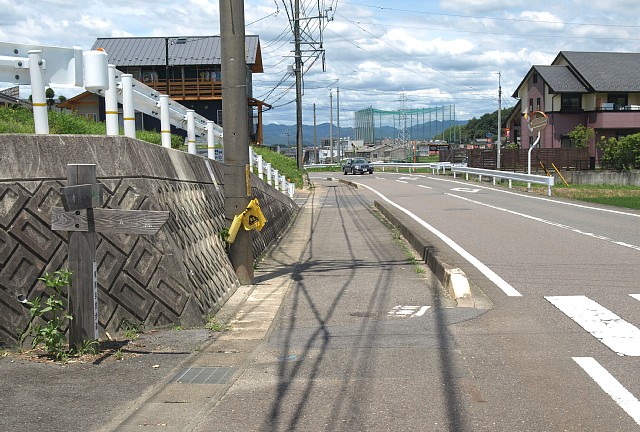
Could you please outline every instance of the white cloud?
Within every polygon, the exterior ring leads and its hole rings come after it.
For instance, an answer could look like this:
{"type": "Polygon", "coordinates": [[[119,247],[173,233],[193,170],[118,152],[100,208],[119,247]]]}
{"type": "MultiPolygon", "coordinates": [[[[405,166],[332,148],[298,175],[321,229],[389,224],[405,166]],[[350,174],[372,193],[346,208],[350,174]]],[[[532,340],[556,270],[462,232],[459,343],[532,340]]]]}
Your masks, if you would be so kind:
{"type": "MultiPolygon", "coordinates": [[[[497,73],[502,72],[503,90],[511,104],[510,96],[532,64],[549,64],[560,50],[595,51],[639,51],[640,29],[632,12],[637,9],[637,0],[614,0],[590,4],[588,9],[578,0],[560,0],[539,5],[512,0],[433,0],[422,2],[397,0],[385,3],[384,8],[342,2],[329,14],[335,17],[325,29],[323,45],[326,51],[326,73],[319,60],[305,75],[304,122],[311,122],[313,103],[318,106],[318,122],[328,121],[329,89],[339,87],[346,122],[350,116],[349,111],[370,106],[382,108],[396,106],[400,93],[405,89],[414,105],[425,107],[455,102],[459,118],[478,116],[496,109],[497,73]]],[[[0,0],[0,40],[21,43],[90,48],[98,37],[202,35],[219,34],[219,0],[157,0],[152,3],[127,0],[87,0],[70,8],[68,0],[0,0]]],[[[265,122],[295,123],[295,91],[289,88],[294,79],[286,74],[287,65],[292,63],[293,38],[284,1],[252,0],[245,3],[245,21],[249,26],[246,33],[260,35],[265,73],[254,76],[254,95],[268,95],[266,101],[279,107],[265,114],[265,122]]]]}

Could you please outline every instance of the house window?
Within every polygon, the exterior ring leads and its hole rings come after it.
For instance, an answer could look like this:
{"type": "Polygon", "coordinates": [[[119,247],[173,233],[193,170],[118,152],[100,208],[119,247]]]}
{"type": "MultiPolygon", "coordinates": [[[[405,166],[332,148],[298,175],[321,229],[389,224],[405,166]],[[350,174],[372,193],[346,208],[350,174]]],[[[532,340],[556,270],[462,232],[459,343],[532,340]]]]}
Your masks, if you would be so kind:
{"type": "Polygon", "coordinates": [[[582,98],[580,94],[567,93],[561,95],[561,111],[582,111],[581,102],[582,98]]]}
{"type": "Polygon", "coordinates": [[[536,110],[540,111],[541,107],[541,98],[538,97],[536,100],[536,110]]]}
{"type": "Polygon", "coordinates": [[[607,101],[609,104],[613,103],[613,109],[615,110],[626,109],[624,108],[628,106],[628,94],[609,94],[607,97],[607,101]]]}
{"type": "Polygon", "coordinates": [[[533,98],[530,98],[529,101],[529,110],[530,112],[534,111],[533,106],[533,98]]]}
{"type": "Polygon", "coordinates": [[[529,136],[529,147],[532,147],[533,145],[533,136],[529,136]]]}
{"type": "Polygon", "coordinates": [[[538,78],[538,74],[536,73],[534,73],[532,77],[533,83],[533,84],[537,84],[538,78]]]}
{"type": "Polygon", "coordinates": [[[564,148],[571,148],[572,146],[572,141],[568,134],[565,134],[561,135],[561,147],[564,148]]]}
{"type": "Polygon", "coordinates": [[[221,110],[217,110],[216,119],[217,119],[216,123],[221,126],[223,125],[223,111],[221,110]]]}

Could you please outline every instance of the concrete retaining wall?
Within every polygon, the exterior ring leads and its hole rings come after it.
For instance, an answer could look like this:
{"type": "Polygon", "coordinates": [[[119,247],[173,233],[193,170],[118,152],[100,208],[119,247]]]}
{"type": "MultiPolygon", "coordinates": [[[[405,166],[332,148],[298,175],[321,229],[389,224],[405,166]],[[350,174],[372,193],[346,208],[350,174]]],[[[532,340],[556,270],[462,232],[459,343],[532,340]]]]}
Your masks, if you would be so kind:
{"type": "MultiPolygon", "coordinates": [[[[561,173],[568,183],[572,184],[609,185],[627,185],[640,186],[640,171],[634,170],[636,171],[569,171],[561,173]]],[[[556,185],[563,181],[556,176],[556,185]]]]}
{"type": "MultiPolygon", "coordinates": [[[[66,184],[66,165],[73,163],[96,163],[98,181],[104,185],[104,206],[109,208],[163,210],[171,211],[171,217],[159,233],[153,236],[99,234],[97,252],[99,299],[99,322],[101,331],[117,332],[125,320],[150,328],[172,324],[186,326],[202,324],[206,315],[215,313],[226,301],[239,285],[218,233],[225,227],[222,166],[214,161],[124,137],[48,135],[44,136],[0,134],[0,344],[13,345],[28,323],[28,312],[15,298],[21,293],[32,299],[44,290],[39,279],[44,273],[67,267],[67,233],[50,230],[51,207],[62,205],[58,189],[66,184]]],[[[252,175],[252,193],[260,202],[268,222],[263,231],[253,233],[253,253],[256,258],[280,235],[297,209],[294,202],[252,175]]]]}

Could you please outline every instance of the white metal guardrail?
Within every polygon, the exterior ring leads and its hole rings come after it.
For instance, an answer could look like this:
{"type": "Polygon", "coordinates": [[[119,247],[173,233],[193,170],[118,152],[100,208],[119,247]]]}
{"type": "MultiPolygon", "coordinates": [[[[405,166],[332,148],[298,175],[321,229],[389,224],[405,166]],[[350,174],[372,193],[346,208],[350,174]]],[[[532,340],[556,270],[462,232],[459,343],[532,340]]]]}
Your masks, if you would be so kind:
{"type": "Polygon", "coordinates": [[[294,197],[295,188],[295,184],[288,181],[285,176],[280,174],[278,170],[273,168],[270,163],[265,162],[262,156],[257,154],[252,147],[249,147],[249,153],[250,169],[255,172],[256,172],[260,179],[273,186],[278,190],[292,198],[294,197]]]}
{"type": "Polygon", "coordinates": [[[478,168],[462,167],[451,167],[455,179],[458,173],[465,174],[467,180],[469,179],[469,175],[477,175],[482,182],[482,177],[492,177],[494,186],[497,178],[509,180],[509,188],[512,188],[512,181],[518,181],[527,182],[529,190],[531,187],[531,183],[542,184],[547,185],[548,190],[547,195],[552,196],[552,185],[553,187],[556,179],[552,176],[545,176],[505,171],[491,170],[478,168]]]}
{"type": "MultiPolygon", "coordinates": [[[[49,130],[45,86],[50,85],[65,87],[82,87],[105,98],[105,104],[107,135],[115,136],[119,134],[118,112],[118,103],[122,104],[125,136],[135,138],[135,111],[160,119],[161,125],[162,147],[171,147],[171,125],[187,131],[188,153],[197,154],[196,143],[196,136],[207,136],[207,154],[210,159],[215,159],[215,145],[222,144],[223,130],[220,126],[146,85],[134,79],[132,75],[117,70],[114,65],[109,65],[107,53],[101,50],[83,52],[79,47],[69,48],[40,46],[0,42],[0,81],[22,85],[31,85],[35,128],[36,134],[48,134],[49,130]]],[[[264,164],[261,157],[250,148],[250,167],[257,166],[258,174],[263,181],[266,173],[267,183],[293,198],[295,184],[291,183],[268,164],[264,164]]]]}
{"type": "MultiPolygon", "coordinates": [[[[431,169],[433,174],[440,174],[440,170],[444,174],[448,170],[455,166],[466,166],[463,164],[454,164],[450,162],[420,163],[406,163],[384,162],[372,162],[371,164],[374,168],[383,172],[392,171],[398,172],[400,168],[406,168],[410,171],[416,172],[416,170],[420,168],[425,169],[431,169]]],[[[341,164],[309,164],[304,167],[313,168],[340,168],[341,164]]]]}

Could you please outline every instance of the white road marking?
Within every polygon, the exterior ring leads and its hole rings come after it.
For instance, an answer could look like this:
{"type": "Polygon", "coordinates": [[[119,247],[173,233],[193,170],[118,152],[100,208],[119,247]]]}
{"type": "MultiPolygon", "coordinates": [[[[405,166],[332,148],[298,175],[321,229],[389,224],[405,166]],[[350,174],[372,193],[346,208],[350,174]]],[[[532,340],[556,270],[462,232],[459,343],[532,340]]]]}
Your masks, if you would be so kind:
{"type": "Polygon", "coordinates": [[[607,370],[591,357],[571,357],[612,399],[640,426],[640,401],[612,376],[607,370]]]}
{"type": "Polygon", "coordinates": [[[444,194],[446,195],[473,203],[479,205],[529,219],[549,225],[574,232],[575,233],[602,240],[606,241],[613,244],[629,248],[640,251],[640,246],[617,241],[605,236],[583,231],[577,228],[544,219],[538,217],[499,207],[461,196],[447,193],[444,194]]]}
{"type": "Polygon", "coordinates": [[[395,181],[400,183],[407,184],[408,182],[400,180],[395,180],[395,181]]]}
{"type": "Polygon", "coordinates": [[[462,188],[454,188],[450,190],[455,191],[472,193],[476,193],[480,191],[480,189],[476,188],[464,188],[460,187],[462,188]]]}
{"type": "Polygon", "coordinates": [[[640,329],[631,324],[586,296],[577,295],[575,296],[546,296],[545,298],[565,314],[620,356],[640,356],[640,329]]]}
{"type": "Polygon", "coordinates": [[[628,294],[632,297],[635,298],[635,299],[640,301],[640,294],[628,294]]]}
{"type": "MultiPolygon", "coordinates": [[[[585,209],[610,213],[640,218],[640,213],[630,213],[622,211],[596,207],[569,202],[550,199],[542,196],[531,195],[527,195],[520,193],[495,187],[490,187],[478,185],[473,185],[476,187],[502,193],[514,195],[524,198],[529,199],[545,201],[556,204],[570,206],[585,209]]],[[[435,177],[426,177],[429,179],[438,181],[455,183],[463,185],[468,185],[468,182],[465,182],[435,177]]]]}
{"type": "Polygon", "coordinates": [[[507,296],[523,296],[519,292],[484,264],[460,246],[447,236],[421,219],[413,213],[392,201],[382,194],[369,186],[357,182],[359,187],[368,189],[377,195],[386,202],[403,212],[442,240],[482,273],[502,290],[507,296]]]}
{"type": "Polygon", "coordinates": [[[432,189],[432,187],[424,185],[419,185],[417,186],[423,188],[428,189],[432,189]]]}
{"type": "Polygon", "coordinates": [[[390,316],[416,317],[422,317],[431,306],[395,306],[392,310],[388,312],[389,317],[390,316]]]}
{"type": "Polygon", "coordinates": [[[416,181],[417,179],[417,177],[401,177],[397,180],[407,180],[416,181]]]}

